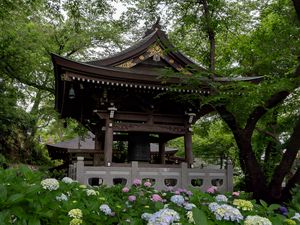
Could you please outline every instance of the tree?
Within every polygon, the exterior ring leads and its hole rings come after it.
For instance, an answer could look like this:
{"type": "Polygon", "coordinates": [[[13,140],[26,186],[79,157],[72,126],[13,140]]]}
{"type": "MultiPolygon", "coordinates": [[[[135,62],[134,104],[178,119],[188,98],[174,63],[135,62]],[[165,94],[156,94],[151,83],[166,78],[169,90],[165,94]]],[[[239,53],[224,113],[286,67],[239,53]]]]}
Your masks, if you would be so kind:
{"type": "MultiPolygon", "coordinates": [[[[75,0],[61,1],[49,1],[38,0],[34,1],[5,1],[0,4],[0,15],[1,19],[0,24],[0,74],[7,87],[14,92],[15,99],[15,103],[14,107],[19,111],[20,115],[30,119],[29,127],[25,129],[29,132],[23,132],[25,136],[21,139],[16,136],[10,136],[16,143],[20,140],[22,146],[27,146],[27,151],[29,155],[34,152],[35,145],[42,129],[53,122],[58,118],[53,108],[54,92],[54,78],[50,54],[51,52],[69,57],[90,59],[86,56],[93,57],[97,57],[96,54],[105,54],[113,52],[123,44],[120,34],[126,31],[126,27],[118,20],[113,20],[111,16],[113,10],[108,1],[79,1],[75,0]],[[97,52],[92,50],[95,48],[102,50],[97,52]]],[[[3,151],[10,155],[11,146],[5,145],[3,151]]],[[[9,115],[2,113],[3,119],[9,115]]],[[[24,156],[17,159],[23,160],[24,156]]],[[[2,138],[7,139],[7,135],[2,138]]],[[[2,108],[1,111],[7,110],[2,108]]]]}
{"type": "MultiPolygon", "coordinates": [[[[211,81],[211,89],[214,94],[209,97],[198,96],[204,104],[210,104],[219,114],[232,132],[239,150],[240,165],[245,175],[247,190],[253,192],[255,198],[259,198],[272,202],[285,200],[290,189],[299,179],[299,168],[287,182],[286,188],[282,190],[282,183],[290,172],[299,149],[300,141],[296,138],[299,134],[299,113],[293,108],[294,115],[290,117],[294,121],[292,129],[282,125],[280,121],[286,117],[285,107],[297,92],[299,85],[299,67],[294,71],[297,65],[297,55],[300,51],[299,26],[292,2],[287,0],[261,1],[238,1],[215,0],[211,1],[202,0],[198,1],[150,1],[156,3],[156,8],[168,5],[169,18],[175,18],[172,22],[174,31],[171,36],[179,48],[184,50],[188,54],[210,69],[209,77],[222,76],[236,77],[241,76],[263,76],[265,80],[258,84],[240,82],[221,85],[211,81]],[[284,132],[289,134],[284,143],[280,141],[284,132]],[[274,168],[271,172],[267,167],[274,168]]],[[[293,1],[296,7],[298,5],[297,1],[293,1]]],[[[199,76],[207,76],[207,74],[199,74],[199,76]]],[[[296,98],[292,101],[300,100],[296,98]]]]}

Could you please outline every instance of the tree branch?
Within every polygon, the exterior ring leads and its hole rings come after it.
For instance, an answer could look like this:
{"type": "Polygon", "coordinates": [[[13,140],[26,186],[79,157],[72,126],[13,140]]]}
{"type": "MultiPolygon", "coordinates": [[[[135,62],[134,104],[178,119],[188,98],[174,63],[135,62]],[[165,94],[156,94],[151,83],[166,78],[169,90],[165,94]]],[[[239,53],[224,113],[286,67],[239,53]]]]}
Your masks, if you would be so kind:
{"type": "Polygon", "coordinates": [[[246,123],[245,130],[247,130],[247,132],[249,132],[253,133],[253,129],[254,130],[257,123],[262,116],[268,112],[268,110],[280,104],[283,100],[287,98],[287,97],[290,93],[287,91],[281,91],[273,95],[266,101],[264,106],[259,106],[255,108],[249,116],[246,123]]]}
{"type": "Polygon", "coordinates": [[[254,129],[261,133],[267,136],[269,136],[273,138],[276,142],[280,143],[279,139],[277,134],[272,133],[272,132],[261,129],[257,127],[254,129]]]}
{"type": "Polygon", "coordinates": [[[275,185],[281,185],[287,173],[291,170],[293,163],[296,158],[297,154],[300,149],[300,138],[299,140],[300,134],[300,116],[294,128],[294,129],[292,134],[288,141],[286,146],[286,150],[279,165],[277,166],[273,175],[272,182],[271,180],[270,186],[275,185]]]}
{"type": "Polygon", "coordinates": [[[53,89],[46,86],[40,85],[37,84],[37,83],[30,81],[19,75],[17,75],[16,71],[15,73],[11,66],[7,65],[6,64],[5,69],[4,67],[6,73],[10,78],[15,79],[21,83],[38,89],[41,90],[47,91],[53,94],[54,94],[54,90],[53,89]]]}
{"type": "Polygon", "coordinates": [[[234,134],[235,134],[241,130],[239,125],[235,117],[232,113],[227,110],[225,105],[219,105],[214,107],[221,117],[226,123],[230,128],[234,134]]]}
{"type": "Polygon", "coordinates": [[[290,199],[291,195],[291,189],[295,187],[295,186],[297,186],[295,185],[300,183],[300,168],[298,168],[294,175],[289,179],[287,183],[285,188],[284,188],[282,192],[283,194],[282,193],[282,198],[283,200],[288,199],[290,199]]]}

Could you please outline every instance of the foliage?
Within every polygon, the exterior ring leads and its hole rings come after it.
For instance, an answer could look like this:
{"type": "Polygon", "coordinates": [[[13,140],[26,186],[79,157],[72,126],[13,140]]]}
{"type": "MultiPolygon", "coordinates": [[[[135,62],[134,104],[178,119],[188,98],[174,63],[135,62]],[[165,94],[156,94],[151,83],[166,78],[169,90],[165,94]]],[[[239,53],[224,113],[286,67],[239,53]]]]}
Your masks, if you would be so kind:
{"type": "Polygon", "coordinates": [[[297,211],[300,211],[300,194],[299,189],[300,191],[300,187],[298,184],[296,187],[292,189],[292,193],[293,197],[290,203],[289,202],[289,206],[297,211]]]}
{"type": "MultiPolygon", "coordinates": [[[[122,23],[112,18],[112,8],[109,1],[48,1],[25,1],[14,0],[1,2],[0,7],[0,56],[1,100],[4,104],[0,107],[1,131],[1,152],[9,158],[20,161],[33,161],[45,154],[44,144],[51,134],[56,141],[57,131],[62,129],[43,129],[49,127],[63,127],[63,120],[58,119],[58,114],[53,110],[54,100],[54,79],[50,53],[54,53],[74,58],[94,58],[98,54],[105,55],[114,51],[122,45],[120,34],[126,30],[122,23]],[[95,53],[94,48],[100,50],[95,53]]],[[[78,126],[73,123],[67,130],[61,131],[67,138],[78,134],[78,126]]],[[[58,135],[60,140],[64,138],[58,135]]]]}
{"type": "Polygon", "coordinates": [[[118,21],[112,17],[114,9],[110,5],[111,1],[79,1],[75,0],[57,1],[36,1],[12,0],[0,4],[0,86],[0,99],[3,103],[0,107],[0,151],[7,157],[31,162],[44,155],[38,143],[41,139],[45,142],[49,140],[58,141],[75,135],[76,131],[83,130],[76,123],[67,121],[69,125],[66,130],[62,124],[66,121],[60,120],[53,109],[54,78],[49,55],[52,52],[75,59],[85,60],[101,55],[109,54],[123,47],[132,37],[120,36],[130,30],[137,37],[140,30],[139,21],[146,20],[145,26],[154,21],[159,14],[162,18],[162,25],[170,30],[170,37],[177,47],[206,67],[210,67],[212,63],[211,53],[215,51],[215,70],[195,75],[187,84],[197,88],[200,83],[198,77],[225,76],[236,79],[242,76],[264,76],[264,81],[259,84],[240,82],[221,85],[214,82],[210,84],[214,95],[208,96],[197,96],[203,105],[208,104],[215,108],[230,128],[238,145],[232,144],[232,136],[224,124],[215,119],[205,131],[202,127],[207,127],[204,120],[194,130],[203,137],[196,135],[194,147],[196,155],[208,152],[229,157],[235,162],[237,158],[246,177],[251,177],[246,182],[248,187],[258,192],[277,186],[274,196],[279,197],[283,178],[276,176],[276,170],[284,171],[284,176],[288,173],[293,162],[286,163],[285,167],[278,167],[284,158],[284,151],[289,143],[289,138],[293,133],[293,127],[299,116],[299,78],[293,75],[300,49],[299,24],[291,1],[285,0],[259,1],[233,1],[221,0],[181,1],[133,0],[121,1],[127,4],[127,10],[118,21]],[[247,168],[243,144],[248,146],[247,155],[253,155],[251,165],[255,168],[247,168]],[[280,102],[270,106],[265,104],[274,96],[283,92],[280,102]],[[247,122],[257,118],[250,136],[245,129],[247,122]],[[264,112],[255,118],[251,113],[258,109],[264,112]],[[226,106],[226,112],[217,109],[221,106],[226,106]],[[101,48],[101,54],[93,50],[101,48]],[[257,183],[263,183],[263,187],[258,187],[257,183]]]}
{"type": "MultiPolygon", "coordinates": [[[[258,84],[249,82],[234,82],[226,83],[208,82],[213,93],[209,96],[198,95],[203,106],[209,105],[218,112],[233,134],[239,151],[233,151],[234,157],[239,159],[241,168],[245,175],[247,188],[260,198],[264,198],[268,201],[279,201],[286,198],[281,190],[282,180],[290,171],[300,145],[300,141],[291,141],[288,137],[293,139],[298,129],[295,125],[299,118],[299,98],[295,97],[300,83],[299,74],[299,69],[295,72],[298,63],[297,58],[300,51],[299,25],[292,1],[285,0],[263,1],[225,1],[221,0],[211,1],[201,0],[203,1],[152,1],[154,9],[158,10],[163,6],[167,7],[166,15],[174,18],[173,30],[170,35],[177,46],[210,70],[206,73],[199,73],[196,78],[225,76],[233,78],[260,76],[264,76],[264,80],[258,84]],[[286,109],[291,101],[295,105],[288,114],[286,109]],[[289,143],[295,144],[284,151],[289,143]],[[291,121],[290,125],[285,124],[284,121],[291,121]],[[295,127],[294,131],[290,127],[295,127]]],[[[194,87],[201,87],[201,80],[191,79],[194,87]]],[[[141,7],[147,16],[152,12],[141,7]]],[[[293,179],[294,183],[299,183],[299,179],[293,179]]]]}
{"type": "MultiPolygon", "coordinates": [[[[147,185],[135,183],[137,184],[125,189],[119,185],[111,187],[102,186],[96,187],[87,187],[78,183],[69,178],[64,178],[58,182],[54,179],[45,179],[46,175],[36,171],[32,171],[26,167],[21,167],[4,170],[0,169],[0,177],[1,181],[0,188],[0,220],[2,224],[71,224],[72,217],[83,220],[82,224],[146,224],[146,221],[141,218],[142,213],[148,213],[152,214],[166,208],[175,210],[180,216],[179,222],[183,224],[193,224],[187,214],[191,210],[195,224],[221,225],[230,224],[243,224],[243,222],[238,223],[234,223],[225,219],[217,220],[214,213],[209,209],[208,205],[212,203],[233,205],[234,199],[241,199],[245,197],[241,193],[240,197],[234,196],[228,193],[226,198],[218,193],[210,194],[194,190],[193,193],[183,189],[179,189],[176,191],[157,191],[147,185]],[[178,196],[183,196],[184,202],[174,200],[179,200],[178,196]],[[227,200],[228,197],[228,202],[219,202],[218,198],[227,200]],[[106,214],[98,208],[106,208],[106,214]],[[154,198],[153,195],[158,195],[162,197],[154,198]],[[104,205],[108,205],[109,209],[104,205]]],[[[260,205],[251,200],[254,207],[252,210],[247,210],[239,209],[244,218],[249,215],[259,215],[270,219],[275,224],[282,224],[286,217],[276,213],[279,205],[267,205],[262,200],[260,205]]],[[[288,218],[294,217],[295,211],[291,208],[288,218]]]]}
{"type": "MultiPolygon", "coordinates": [[[[199,120],[193,125],[193,144],[192,142],[193,156],[199,158],[208,164],[216,164],[216,160],[220,161],[219,159],[225,160],[230,159],[234,165],[238,166],[238,161],[236,153],[237,149],[236,144],[235,146],[234,138],[232,134],[225,123],[217,115],[209,114],[203,117],[199,120]]],[[[178,156],[184,156],[184,144],[182,138],[178,138],[169,142],[169,146],[173,146],[179,149],[178,156]]]]}

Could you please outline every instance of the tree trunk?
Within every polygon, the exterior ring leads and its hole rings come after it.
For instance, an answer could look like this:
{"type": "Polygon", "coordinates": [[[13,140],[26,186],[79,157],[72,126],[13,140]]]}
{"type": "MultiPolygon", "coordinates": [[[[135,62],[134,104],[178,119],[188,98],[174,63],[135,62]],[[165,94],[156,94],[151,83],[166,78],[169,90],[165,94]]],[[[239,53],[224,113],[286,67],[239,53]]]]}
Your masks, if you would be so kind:
{"type": "Polygon", "coordinates": [[[300,19],[300,1],[298,0],[292,0],[294,5],[294,7],[296,11],[299,21],[300,19]]]}
{"type": "Polygon", "coordinates": [[[240,154],[243,159],[243,162],[245,166],[245,179],[247,190],[248,191],[253,193],[253,197],[256,199],[263,199],[268,200],[266,179],[265,178],[264,174],[263,174],[261,166],[257,160],[252,148],[251,142],[251,138],[249,138],[249,134],[245,131],[240,130],[239,132],[235,133],[234,137],[235,137],[236,142],[240,151],[240,154]]]}
{"type": "Polygon", "coordinates": [[[290,198],[291,200],[292,195],[291,191],[296,185],[300,183],[300,168],[298,168],[294,175],[292,177],[287,183],[285,188],[282,190],[282,194],[280,200],[282,202],[287,202],[290,198]]]}
{"type": "Polygon", "coordinates": [[[282,184],[286,176],[291,170],[295,159],[300,148],[300,117],[297,122],[293,132],[290,138],[286,147],[286,150],[279,165],[276,168],[269,186],[270,188],[270,195],[277,199],[281,199],[282,197],[281,195],[282,191],[282,184]]]}
{"type": "Polygon", "coordinates": [[[215,72],[215,66],[216,62],[215,49],[215,33],[212,24],[211,17],[209,9],[207,2],[207,0],[200,0],[197,2],[203,5],[204,12],[203,12],[206,22],[206,31],[208,35],[210,49],[209,50],[209,68],[213,75],[215,72]]]}

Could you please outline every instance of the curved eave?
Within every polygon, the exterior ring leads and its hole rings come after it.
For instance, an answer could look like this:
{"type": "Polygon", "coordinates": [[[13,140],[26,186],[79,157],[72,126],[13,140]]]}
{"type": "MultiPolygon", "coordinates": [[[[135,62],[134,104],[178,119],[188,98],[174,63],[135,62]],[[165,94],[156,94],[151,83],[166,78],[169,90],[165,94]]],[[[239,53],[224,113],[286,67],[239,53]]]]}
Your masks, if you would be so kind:
{"type": "MultiPolygon", "coordinates": [[[[161,75],[157,73],[144,71],[133,71],[129,69],[111,67],[95,66],[84,63],[77,62],[52,53],[52,60],[55,68],[58,68],[63,71],[67,71],[76,73],[91,78],[112,81],[129,82],[136,83],[151,84],[162,85],[162,81],[163,80],[159,79],[161,75]]],[[[179,84],[181,80],[176,77],[168,78],[166,85],[175,84],[179,84]]],[[[58,75],[58,70],[56,70],[56,79],[60,79],[58,75]]]]}
{"type": "Polygon", "coordinates": [[[207,69],[205,69],[196,64],[182,53],[176,50],[174,46],[172,45],[164,32],[160,30],[156,30],[129,48],[117,54],[110,57],[94,61],[86,62],[88,64],[98,66],[113,66],[121,63],[127,60],[135,57],[145,52],[148,48],[148,47],[157,42],[161,44],[163,48],[167,50],[169,55],[173,56],[177,62],[179,62],[183,67],[188,66],[194,69],[202,71],[207,69]]]}
{"type": "MultiPolygon", "coordinates": [[[[117,81],[129,83],[136,83],[151,84],[162,85],[162,79],[160,79],[163,74],[159,74],[158,72],[150,71],[141,71],[129,69],[113,67],[97,66],[92,65],[84,63],[74,61],[58,55],[52,53],[52,60],[54,65],[56,78],[57,80],[61,80],[59,73],[63,71],[68,71],[80,74],[80,75],[92,78],[111,81],[117,81]]],[[[257,83],[263,80],[263,76],[258,76],[254,77],[239,77],[235,78],[221,77],[215,77],[211,79],[204,77],[201,80],[204,82],[219,82],[223,83],[232,82],[253,82],[257,83]]],[[[182,80],[183,80],[191,76],[189,75],[179,77],[169,77],[166,83],[164,79],[164,86],[175,84],[180,84],[182,80]]]]}
{"type": "Polygon", "coordinates": [[[214,78],[214,81],[219,82],[249,82],[258,83],[264,79],[264,77],[262,76],[255,76],[253,77],[231,77],[233,78],[229,77],[220,77],[214,78]]]}

